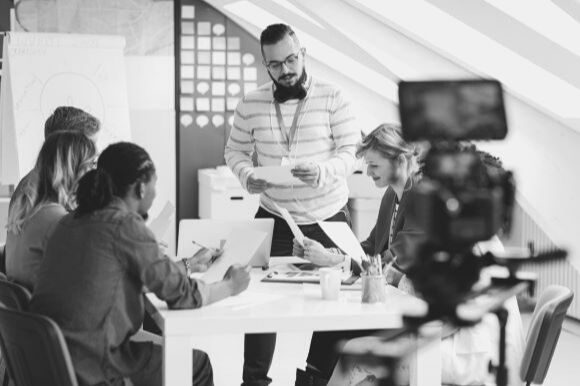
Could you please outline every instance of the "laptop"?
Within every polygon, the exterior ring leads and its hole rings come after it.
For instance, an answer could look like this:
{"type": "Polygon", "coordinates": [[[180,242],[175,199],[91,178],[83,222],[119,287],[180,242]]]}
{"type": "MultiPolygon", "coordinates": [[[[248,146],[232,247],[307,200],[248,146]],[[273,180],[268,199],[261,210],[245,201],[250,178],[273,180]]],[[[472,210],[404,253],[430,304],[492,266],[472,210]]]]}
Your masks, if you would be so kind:
{"type": "Polygon", "coordinates": [[[179,222],[178,245],[178,249],[177,256],[181,258],[191,256],[199,248],[194,245],[192,241],[196,242],[207,247],[211,247],[216,248],[220,246],[220,241],[227,238],[230,233],[236,229],[240,228],[261,231],[266,233],[266,237],[255,253],[250,262],[253,267],[265,267],[269,265],[270,254],[274,225],[274,219],[229,220],[211,219],[184,219],[179,222]]]}

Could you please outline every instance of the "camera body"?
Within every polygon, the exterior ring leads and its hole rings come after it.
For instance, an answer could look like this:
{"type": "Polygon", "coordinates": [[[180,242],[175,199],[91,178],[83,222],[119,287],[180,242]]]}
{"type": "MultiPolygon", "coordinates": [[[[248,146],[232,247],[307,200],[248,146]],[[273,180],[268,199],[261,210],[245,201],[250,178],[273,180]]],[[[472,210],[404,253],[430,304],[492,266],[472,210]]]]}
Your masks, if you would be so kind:
{"type": "Polygon", "coordinates": [[[480,241],[488,240],[500,231],[505,232],[509,231],[515,191],[512,173],[486,165],[477,151],[461,145],[445,143],[446,144],[435,144],[426,155],[422,179],[415,190],[414,211],[420,222],[420,226],[425,232],[430,243],[446,250],[457,251],[463,250],[480,241]]]}
{"type": "Polygon", "coordinates": [[[473,140],[499,140],[507,136],[507,125],[501,84],[494,80],[456,80],[452,81],[399,82],[399,101],[403,138],[408,141],[425,141],[428,150],[425,156],[421,179],[410,193],[414,195],[411,214],[424,234],[424,240],[418,245],[408,247],[414,262],[407,273],[416,290],[429,303],[432,313],[453,317],[456,305],[464,300],[478,278],[483,265],[473,253],[473,248],[477,242],[488,240],[500,232],[509,232],[515,193],[515,185],[512,173],[504,170],[498,160],[476,150],[474,146],[464,141],[473,140]]]}

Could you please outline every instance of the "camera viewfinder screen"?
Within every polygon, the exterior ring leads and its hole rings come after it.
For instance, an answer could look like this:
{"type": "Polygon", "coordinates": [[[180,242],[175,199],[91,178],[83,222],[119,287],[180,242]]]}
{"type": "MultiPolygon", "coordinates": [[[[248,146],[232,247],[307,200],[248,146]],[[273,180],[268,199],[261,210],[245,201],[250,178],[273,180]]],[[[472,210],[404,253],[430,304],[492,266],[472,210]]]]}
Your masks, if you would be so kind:
{"type": "Polygon", "coordinates": [[[466,140],[489,139],[504,139],[507,133],[507,125],[503,100],[503,94],[501,84],[495,80],[459,80],[457,81],[419,81],[407,82],[403,81],[399,83],[399,107],[403,136],[407,140],[411,141],[420,140],[466,140]]]}

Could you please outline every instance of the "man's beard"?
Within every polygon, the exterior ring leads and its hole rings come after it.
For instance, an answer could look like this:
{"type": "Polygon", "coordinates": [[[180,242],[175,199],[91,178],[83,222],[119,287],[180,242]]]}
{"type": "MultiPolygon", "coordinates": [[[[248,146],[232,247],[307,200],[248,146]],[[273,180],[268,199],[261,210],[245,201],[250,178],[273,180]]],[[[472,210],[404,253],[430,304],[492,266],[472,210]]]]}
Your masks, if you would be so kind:
{"type": "MultiPolygon", "coordinates": [[[[296,83],[291,86],[284,86],[268,72],[270,77],[276,86],[274,93],[274,97],[277,102],[282,103],[288,100],[293,99],[303,99],[306,95],[306,90],[304,85],[307,77],[305,69],[304,68],[300,77],[296,83]]],[[[291,77],[296,75],[291,73],[283,76],[286,77],[291,77]]]]}

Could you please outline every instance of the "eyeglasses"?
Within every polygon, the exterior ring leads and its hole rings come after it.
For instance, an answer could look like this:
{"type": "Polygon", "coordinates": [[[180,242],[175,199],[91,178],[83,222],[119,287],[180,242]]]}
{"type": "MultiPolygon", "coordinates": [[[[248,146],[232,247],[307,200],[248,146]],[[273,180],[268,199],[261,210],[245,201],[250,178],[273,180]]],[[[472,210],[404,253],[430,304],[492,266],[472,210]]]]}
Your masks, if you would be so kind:
{"type": "Polygon", "coordinates": [[[294,67],[297,63],[299,59],[300,54],[301,54],[305,51],[301,47],[297,53],[291,54],[282,61],[271,61],[267,63],[264,62],[264,64],[270,71],[274,72],[278,72],[282,70],[283,65],[286,65],[286,67],[294,67]]]}

